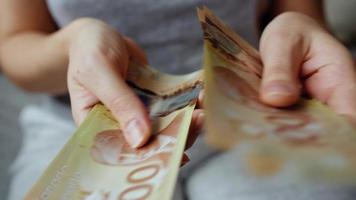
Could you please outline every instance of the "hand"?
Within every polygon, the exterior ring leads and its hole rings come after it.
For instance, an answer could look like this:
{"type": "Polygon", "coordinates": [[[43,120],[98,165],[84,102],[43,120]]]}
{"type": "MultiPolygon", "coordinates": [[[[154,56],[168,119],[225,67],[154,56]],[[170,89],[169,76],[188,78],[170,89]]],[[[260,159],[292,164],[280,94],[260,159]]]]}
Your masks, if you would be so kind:
{"type": "Polygon", "coordinates": [[[356,80],[353,60],[347,49],[334,38],[322,27],[310,18],[304,15],[297,13],[290,12],[282,14],[274,19],[266,28],[261,36],[260,47],[261,56],[264,66],[260,96],[262,101],[272,106],[281,107],[289,106],[298,100],[302,89],[309,95],[325,103],[338,113],[346,115],[356,120],[356,80]]]}
{"type": "MultiPolygon", "coordinates": [[[[133,147],[141,147],[146,143],[151,135],[151,126],[149,120],[148,114],[140,100],[128,86],[125,81],[129,60],[133,59],[147,65],[147,59],[143,51],[138,45],[128,38],[121,35],[115,30],[106,24],[98,20],[92,19],[81,19],[73,22],[79,31],[75,35],[70,41],[69,52],[68,87],[71,100],[73,116],[76,123],[80,124],[94,105],[100,102],[104,103],[111,111],[123,128],[123,132],[126,140],[133,147]]],[[[202,125],[202,109],[196,109],[193,114],[193,117],[190,129],[190,135],[187,146],[191,146],[197,135],[198,131],[202,125]]]]}
{"type": "Polygon", "coordinates": [[[138,59],[143,63],[148,63],[143,51],[131,40],[121,35],[115,30],[106,24],[98,20],[92,19],[80,19],[72,23],[81,28],[70,41],[69,52],[68,87],[70,95],[74,120],[78,125],[82,122],[92,107],[99,102],[105,104],[111,111],[123,128],[125,138],[132,147],[139,147],[145,144],[151,134],[149,118],[143,104],[125,82],[126,74],[130,58],[138,59]]]}

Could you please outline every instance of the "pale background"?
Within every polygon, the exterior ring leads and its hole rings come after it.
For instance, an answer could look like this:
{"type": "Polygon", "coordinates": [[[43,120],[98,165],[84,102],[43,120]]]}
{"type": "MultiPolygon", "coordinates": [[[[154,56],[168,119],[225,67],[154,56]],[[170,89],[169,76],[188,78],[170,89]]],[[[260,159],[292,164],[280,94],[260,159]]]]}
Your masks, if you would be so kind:
{"type": "MultiPolygon", "coordinates": [[[[0,137],[0,199],[6,199],[9,181],[8,169],[15,157],[21,145],[22,139],[21,131],[18,125],[18,118],[19,112],[24,105],[31,103],[36,103],[39,98],[38,96],[28,94],[17,89],[12,85],[11,85],[7,79],[0,75],[0,137]]],[[[341,39],[345,41],[356,56],[356,0],[328,0],[326,6],[328,17],[334,31],[341,39]]]]}

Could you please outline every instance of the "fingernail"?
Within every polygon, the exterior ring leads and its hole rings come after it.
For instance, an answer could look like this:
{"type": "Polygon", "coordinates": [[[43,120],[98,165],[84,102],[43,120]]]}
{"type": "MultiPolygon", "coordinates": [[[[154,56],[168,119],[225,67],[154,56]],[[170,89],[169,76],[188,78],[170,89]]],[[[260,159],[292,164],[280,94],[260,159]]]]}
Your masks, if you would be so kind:
{"type": "Polygon", "coordinates": [[[264,89],[265,94],[269,96],[286,96],[292,94],[293,94],[293,88],[290,86],[285,84],[275,83],[270,83],[272,84],[268,84],[264,89]]]}
{"type": "Polygon", "coordinates": [[[132,119],[127,125],[124,132],[126,138],[131,147],[137,148],[142,142],[142,141],[144,138],[144,128],[140,122],[136,119],[132,119]]]}

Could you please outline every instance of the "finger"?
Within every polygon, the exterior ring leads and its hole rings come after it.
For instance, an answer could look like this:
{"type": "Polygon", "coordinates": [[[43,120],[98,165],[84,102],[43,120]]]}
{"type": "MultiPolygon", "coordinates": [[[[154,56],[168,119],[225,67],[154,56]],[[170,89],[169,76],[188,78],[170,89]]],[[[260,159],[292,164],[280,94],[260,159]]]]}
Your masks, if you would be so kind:
{"type": "Polygon", "coordinates": [[[134,60],[141,63],[146,65],[148,64],[148,60],[146,55],[145,53],[139,45],[130,38],[126,37],[125,36],[125,40],[126,48],[128,49],[130,57],[130,60],[134,60]]]}
{"type": "Polygon", "coordinates": [[[195,109],[193,113],[192,118],[191,125],[190,123],[189,133],[187,141],[185,148],[185,150],[189,149],[194,143],[199,135],[203,127],[204,119],[204,113],[202,109],[195,109]]]}
{"type": "Polygon", "coordinates": [[[336,113],[347,116],[352,120],[356,121],[356,82],[355,73],[351,66],[349,69],[340,70],[340,68],[325,67],[321,69],[315,74],[306,80],[306,86],[311,94],[315,94],[316,98],[325,103],[333,109],[336,113]],[[340,76],[342,78],[340,81],[340,76]]]}
{"type": "MultiPolygon", "coordinates": [[[[146,143],[151,134],[149,118],[148,114],[143,104],[126,83],[119,73],[115,71],[115,66],[109,67],[101,67],[96,74],[95,79],[87,80],[85,84],[88,88],[88,90],[93,92],[110,110],[118,121],[124,133],[124,135],[128,143],[133,147],[140,147],[146,143]]],[[[110,63],[100,63],[104,65],[110,65],[110,63]]]]}
{"type": "MultiPolygon", "coordinates": [[[[302,74],[306,77],[305,84],[306,91],[315,98],[325,103],[337,113],[348,116],[352,120],[356,120],[356,77],[354,63],[350,54],[346,48],[337,43],[331,46],[331,48],[324,47],[323,49],[311,49],[310,52],[316,52],[311,59],[304,63],[304,69],[308,69],[302,74]]],[[[327,41],[322,43],[324,44],[328,42],[327,41]]]]}
{"type": "Polygon", "coordinates": [[[270,34],[270,36],[267,35],[262,38],[260,48],[262,61],[264,65],[263,74],[260,92],[260,97],[263,102],[269,105],[279,107],[283,107],[291,105],[297,101],[300,94],[299,71],[303,55],[303,40],[301,36],[288,34],[270,34]]]}

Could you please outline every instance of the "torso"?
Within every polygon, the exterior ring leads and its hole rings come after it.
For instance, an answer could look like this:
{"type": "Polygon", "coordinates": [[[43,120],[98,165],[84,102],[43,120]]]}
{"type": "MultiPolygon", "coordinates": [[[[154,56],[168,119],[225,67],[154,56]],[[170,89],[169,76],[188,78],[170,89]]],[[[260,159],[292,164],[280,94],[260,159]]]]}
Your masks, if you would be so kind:
{"type": "Polygon", "coordinates": [[[91,17],[100,19],[111,25],[124,34],[134,39],[145,51],[149,59],[151,65],[162,71],[173,73],[187,73],[201,68],[202,52],[202,35],[196,14],[196,6],[205,5],[212,9],[221,18],[247,40],[255,45],[257,44],[256,17],[257,0],[225,0],[223,5],[222,1],[210,0],[113,0],[103,0],[99,1],[91,0],[47,0],[48,5],[54,19],[60,27],[64,26],[74,20],[83,17],[91,17]]]}

